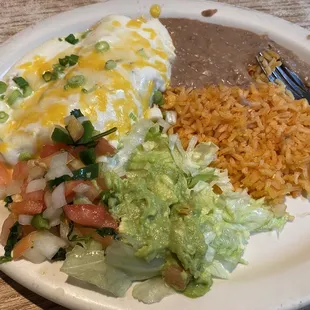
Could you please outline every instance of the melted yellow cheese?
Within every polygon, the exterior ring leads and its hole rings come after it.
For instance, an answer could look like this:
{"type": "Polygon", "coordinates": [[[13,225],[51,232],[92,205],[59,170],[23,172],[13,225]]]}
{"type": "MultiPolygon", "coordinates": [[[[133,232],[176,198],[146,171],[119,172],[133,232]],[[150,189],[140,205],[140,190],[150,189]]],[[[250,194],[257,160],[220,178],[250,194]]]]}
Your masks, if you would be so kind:
{"type": "Polygon", "coordinates": [[[150,34],[150,38],[151,40],[155,39],[157,35],[154,29],[150,28],[143,28],[142,30],[149,33],[150,34]]]}

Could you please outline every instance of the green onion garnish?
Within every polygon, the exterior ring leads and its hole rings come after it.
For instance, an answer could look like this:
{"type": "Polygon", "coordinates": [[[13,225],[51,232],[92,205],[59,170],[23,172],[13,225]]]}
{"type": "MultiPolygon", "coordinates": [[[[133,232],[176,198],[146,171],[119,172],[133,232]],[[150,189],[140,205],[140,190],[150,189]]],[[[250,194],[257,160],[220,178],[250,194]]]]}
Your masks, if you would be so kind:
{"type": "Polygon", "coordinates": [[[31,153],[27,152],[22,152],[24,153],[20,153],[19,158],[18,157],[19,161],[25,161],[30,160],[33,156],[31,153]]]}
{"type": "Polygon", "coordinates": [[[100,41],[96,43],[95,46],[96,51],[101,52],[108,51],[110,48],[110,46],[108,42],[106,41],[100,41]]]}
{"type": "Polygon", "coordinates": [[[129,118],[133,120],[135,123],[137,120],[137,116],[132,112],[129,113],[129,118]]]}
{"type": "Polygon", "coordinates": [[[86,165],[95,164],[96,162],[96,155],[95,150],[94,148],[90,148],[85,150],[84,150],[79,153],[79,156],[82,162],[86,165]]]}
{"type": "Polygon", "coordinates": [[[68,56],[63,57],[65,58],[59,58],[59,63],[60,65],[65,67],[68,63],[69,61],[68,56]]]}
{"type": "Polygon", "coordinates": [[[5,95],[0,95],[0,100],[4,100],[5,99],[5,95]]]}
{"type": "Polygon", "coordinates": [[[15,90],[8,96],[7,101],[8,105],[11,106],[19,99],[23,97],[22,93],[17,89],[15,90]]]}
{"type": "Polygon", "coordinates": [[[73,144],[73,140],[72,139],[68,133],[65,129],[59,127],[55,127],[53,132],[51,138],[54,142],[61,143],[69,144],[73,144]]]}
{"type": "Polygon", "coordinates": [[[92,31],[93,30],[90,29],[86,30],[86,31],[82,33],[81,38],[84,39],[86,38],[88,34],[92,32],[92,31]]]}
{"type": "Polygon", "coordinates": [[[45,82],[49,82],[53,80],[56,80],[57,78],[56,73],[50,71],[46,71],[42,76],[45,82]]]}
{"type": "Polygon", "coordinates": [[[114,60],[108,60],[105,64],[105,69],[107,70],[111,70],[115,69],[117,64],[116,63],[114,60]]]}
{"type": "Polygon", "coordinates": [[[79,60],[79,56],[74,54],[71,54],[69,57],[69,65],[72,66],[76,64],[77,64],[78,60],[79,60]]]}
{"type": "Polygon", "coordinates": [[[31,221],[31,225],[38,230],[47,229],[49,229],[49,220],[44,218],[43,217],[41,214],[35,214],[31,221]]]}
{"type": "Polygon", "coordinates": [[[82,88],[82,90],[81,91],[86,94],[90,93],[94,91],[98,88],[98,86],[96,83],[94,86],[87,90],[88,89],[82,88]]]}
{"type": "Polygon", "coordinates": [[[13,78],[13,81],[22,89],[23,89],[27,86],[29,86],[29,84],[24,78],[20,77],[17,77],[13,78]]]}
{"type": "Polygon", "coordinates": [[[74,171],[73,170],[73,175],[72,179],[75,180],[90,180],[98,178],[100,170],[101,165],[97,163],[95,164],[89,165],[87,166],[74,171]]]}
{"type": "Polygon", "coordinates": [[[65,68],[59,64],[54,64],[53,67],[53,73],[57,76],[55,77],[59,78],[59,76],[63,73],[65,68]]]}
{"type": "Polygon", "coordinates": [[[137,54],[142,57],[144,58],[148,58],[145,52],[144,48],[141,48],[141,49],[137,51],[137,54]]]}
{"type": "Polygon", "coordinates": [[[82,122],[82,125],[84,129],[84,133],[82,137],[78,142],[78,144],[85,144],[91,141],[93,134],[94,130],[94,126],[92,124],[89,120],[82,122]]]}
{"type": "Polygon", "coordinates": [[[71,111],[70,114],[71,115],[72,115],[77,118],[82,117],[84,116],[81,111],[80,109],[75,109],[71,111]]]}
{"type": "Polygon", "coordinates": [[[153,104],[159,105],[160,106],[164,104],[164,99],[162,93],[160,91],[156,90],[153,95],[153,96],[152,100],[153,104]]]}
{"type": "Polygon", "coordinates": [[[25,86],[23,89],[23,97],[25,98],[31,95],[33,92],[32,88],[28,85],[29,86],[25,86]]]}
{"type": "Polygon", "coordinates": [[[6,91],[8,86],[7,85],[7,84],[2,81],[0,81],[0,94],[2,94],[6,91]]]}
{"type": "Polygon", "coordinates": [[[79,39],[75,38],[76,37],[72,34],[69,34],[65,39],[65,41],[73,45],[77,44],[79,41],[79,39]]]}
{"type": "Polygon", "coordinates": [[[2,111],[0,113],[0,123],[4,123],[8,120],[9,116],[6,112],[2,111]]]}
{"type": "Polygon", "coordinates": [[[73,76],[67,80],[67,85],[72,88],[77,88],[85,84],[86,80],[84,76],[82,75],[75,75],[77,76],[73,76]]]}
{"type": "Polygon", "coordinates": [[[72,66],[76,64],[78,62],[79,56],[74,54],[69,55],[71,56],[66,56],[63,58],[59,58],[59,64],[64,67],[68,66],[66,65],[72,66]]]}
{"type": "Polygon", "coordinates": [[[101,138],[102,137],[109,135],[117,131],[117,127],[114,127],[106,131],[92,137],[92,141],[94,141],[101,138]]]}

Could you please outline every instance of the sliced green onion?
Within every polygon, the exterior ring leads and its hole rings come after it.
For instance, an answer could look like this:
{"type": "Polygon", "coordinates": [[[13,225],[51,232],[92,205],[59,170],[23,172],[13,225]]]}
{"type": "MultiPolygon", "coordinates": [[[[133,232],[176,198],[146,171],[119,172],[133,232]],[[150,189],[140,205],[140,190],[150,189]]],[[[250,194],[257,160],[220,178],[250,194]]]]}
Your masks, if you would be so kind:
{"type": "Polygon", "coordinates": [[[72,180],[72,178],[68,175],[63,175],[63,176],[55,178],[56,179],[50,180],[47,182],[50,188],[53,188],[55,185],[55,187],[64,182],[72,180]]]}
{"type": "Polygon", "coordinates": [[[4,95],[0,95],[0,100],[4,100],[5,98],[5,96],[4,95]]]}
{"type": "Polygon", "coordinates": [[[71,87],[67,84],[65,85],[64,86],[64,90],[67,90],[71,87]]]}
{"type": "Polygon", "coordinates": [[[41,214],[37,214],[32,218],[31,225],[38,230],[47,229],[49,229],[49,220],[44,218],[43,217],[41,214]]]}
{"type": "Polygon", "coordinates": [[[53,132],[51,138],[54,142],[61,143],[69,144],[73,144],[73,140],[72,139],[68,133],[65,129],[57,127],[55,127],[53,132]]]}
{"type": "Polygon", "coordinates": [[[59,78],[61,74],[65,73],[64,72],[64,70],[65,68],[59,64],[54,64],[53,67],[53,73],[55,74],[56,78],[59,78]]]}
{"type": "Polygon", "coordinates": [[[94,141],[99,139],[103,137],[111,134],[117,131],[117,127],[114,127],[110,129],[97,135],[93,136],[91,140],[94,141]]]}
{"type": "Polygon", "coordinates": [[[99,228],[95,231],[102,237],[109,236],[116,236],[117,234],[115,230],[113,228],[109,227],[105,227],[101,228],[99,228]]]}
{"type": "Polygon", "coordinates": [[[8,86],[7,85],[7,84],[2,81],[0,81],[0,94],[2,94],[6,91],[8,86]]]}
{"type": "Polygon", "coordinates": [[[153,95],[153,96],[152,100],[153,104],[159,105],[160,106],[164,104],[164,99],[162,93],[160,91],[156,90],[153,95]]]}
{"type": "Polygon", "coordinates": [[[68,63],[69,62],[69,58],[70,57],[66,56],[63,58],[59,58],[59,63],[60,65],[65,67],[68,63]]]}
{"type": "Polygon", "coordinates": [[[117,65],[115,61],[113,60],[108,60],[105,64],[105,69],[107,70],[111,70],[115,69],[117,65]]]}
{"type": "Polygon", "coordinates": [[[27,86],[29,86],[29,84],[24,78],[20,77],[17,77],[13,78],[13,81],[22,89],[23,89],[27,86]]]}
{"type": "Polygon", "coordinates": [[[75,38],[76,37],[72,34],[69,34],[65,39],[65,41],[73,45],[77,44],[79,41],[79,39],[75,38]]]}
{"type": "Polygon", "coordinates": [[[45,82],[49,82],[53,80],[57,80],[55,79],[57,78],[55,73],[50,71],[46,71],[42,76],[45,82]]]}
{"type": "Polygon", "coordinates": [[[71,111],[70,114],[71,115],[72,115],[77,118],[82,117],[84,116],[81,111],[80,109],[75,109],[71,111]]]}
{"type": "Polygon", "coordinates": [[[14,222],[16,223],[11,227],[8,239],[7,240],[6,246],[4,248],[5,251],[4,256],[7,257],[11,257],[11,252],[13,249],[15,245],[21,238],[21,226],[18,222],[14,222]]]}
{"type": "Polygon", "coordinates": [[[7,209],[12,202],[13,204],[13,200],[11,196],[6,196],[4,200],[5,204],[5,206],[7,209]]]}
{"type": "Polygon", "coordinates": [[[136,117],[135,113],[131,112],[129,114],[129,118],[133,120],[135,123],[137,120],[137,115],[136,117]]]}
{"type": "Polygon", "coordinates": [[[95,46],[96,51],[101,52],[108,51],[110,48],[110,46],[108,42],[106,41],[100,41],[96,43],[95,46]]]}
{"type": "Polygon", "coordinates": [[[95,150],[94,148],[90,148],[85,150],[84,150],[79,153],[79,156],[82,162],[86,165],[95,164],[96,162],[96,155],[95,150]]]}
{"type": "Polygon", "coordinates": [[[79,56],[74,54],[71,54],[68,59],[69,66],[75,66],[73,65],[77,64],[78,60],[79,60],[79,56]]]}
{"type": "Polygon", "coordinates": [[[8,105],[11,106],[19,99],[23,97],[22,93],[17,89],[15,90],[8,96],[7,101],[8,105]]]}
{"type": "Polygon", "coordinates": [[[81,38],[84,39],[86,38],[88,34],[92,32],[92,31],[93,30],[90,29],[86,30],[86,31],[82,33],[81,38]]]}
{"type": "Polygon", "coordinates": [[[63,40],[63,38],[58,38],[58,41],[62,42],[63,40]]]}
{"type": "Polygon", "coordinates": [[[29,86],[25,86],[25,88],[23,90],[23,97],[25,98],[30,96],[33,92],[32,88],[28,85],[29,86]]]}
{"type": "Polygon", "coordinates": [[[13,258],[10,256],[0,256],[0,265],[4,263],[6,263],[12,261],[13,258]]]}
{"type": "Polygon", "coordinates": [[[72,76],[72,77],[68,79],[67,84],[68,86],[69,84],[69,87],[73,88],[77,88],[85,84],[86,80],[84,76],[82,75],[75,75],[77,76],[72,76]]]}
{"type": "Polygon", "coordinates": [[[100,170],[101,164],[100,166],[97,162],[96,164],[89,165],[80,169],[73,171],[73,175],[72,179],[75,180],[90,180],[98,178],[100,170]]]}
{"type": "Polygon", "coordinates": [[[144,48],[141,48],[141,49],[137,51],[137,54],[140,56],[144,58],[148,58],[147,54],[145,52],[144,48]]]}
{"type": "Polygon", "coordinates": [[[6,112],[2,111],[0,113],[0,123],[4,123],[8,120],[9,116],[6,112]]]}
{"type": "Polygon", "coordinates": [[[78,144],[85,144],[91,141],[93,135],[94,129],[94,128],[91,122],[89,121],[84,121],[82,124],[82,125],[84,128],[84,133],[82,137],[78,142],[78,144]]]}
{"type": "Polygon", "coordinates": [[[19,161],[25,161],[30,160],[33,156],[31,153],[27,152],[22,152],[24,153],[20,153],[19,158],[18,157],[19,161]]]}
{"type": "Polygon", "coordinates": [[[88,89],[82,88],[82,92],[86,94],[89,93],[93,92],[94,91],[98,88],[98,86],[96,83],[94,86],[87,90],[88,89]]]}

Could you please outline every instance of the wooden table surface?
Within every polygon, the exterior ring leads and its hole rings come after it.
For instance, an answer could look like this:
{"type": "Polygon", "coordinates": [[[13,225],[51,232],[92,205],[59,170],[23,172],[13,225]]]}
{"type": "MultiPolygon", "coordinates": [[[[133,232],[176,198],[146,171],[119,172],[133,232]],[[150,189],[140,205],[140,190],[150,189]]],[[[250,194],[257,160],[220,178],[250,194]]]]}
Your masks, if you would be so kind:
{"type": "MultiPolygon", "coordinates": [[[[16,33],[33,24],[52,15],[81,6],[104,1],[96,0],[55,0],[51,1],[43,0],[0,0],[0,8],[1,12],[0,19],[0,44],[16,33]]],[[[226,0],[217,2],[222,2],[250,8],[266,12],[298,24],[310,30],[310,0],[226,0]]],[[[61,310],[65,309],[31,292],[15,282],[0,272],[0,310],[17,310],[21,309],[26,310],[49,309],[61,310]]]]}

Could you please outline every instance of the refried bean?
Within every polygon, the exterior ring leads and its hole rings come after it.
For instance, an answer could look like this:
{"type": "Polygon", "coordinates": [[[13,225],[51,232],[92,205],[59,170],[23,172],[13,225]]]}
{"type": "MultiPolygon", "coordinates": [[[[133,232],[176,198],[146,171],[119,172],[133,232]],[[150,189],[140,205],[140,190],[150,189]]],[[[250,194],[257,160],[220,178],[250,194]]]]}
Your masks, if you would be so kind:
{"type": "Polygon", "coordinates": [[[201,87],[205,85],[223,83],[227,85],[234,85],[242,87],[246,87],[253,81],[248,72],[248,65],[256,64],[255,57],[259,51],[262,51],[271,47],[280,54],[285,63],[309,84],[310,65],[302,61],[290,51],[278,45],[266,36],[261,36],[245,30],[188,19],[180,18],[167,18],[160,20],[167,28],[173,40],[176,50],[177,56],[172,69],[171,86],[201,87]]]}

